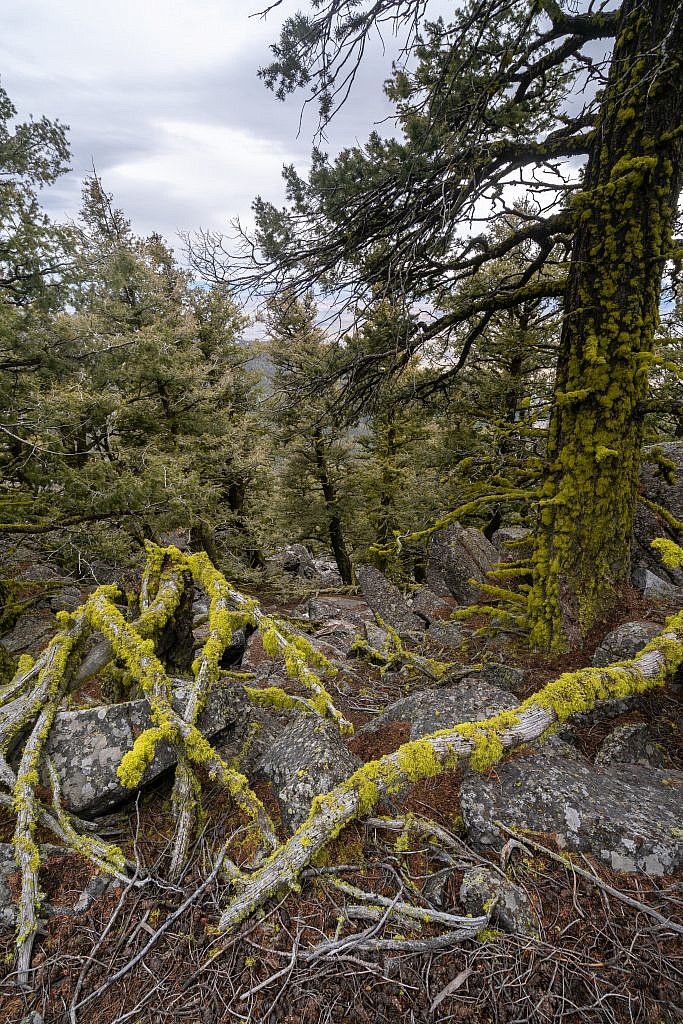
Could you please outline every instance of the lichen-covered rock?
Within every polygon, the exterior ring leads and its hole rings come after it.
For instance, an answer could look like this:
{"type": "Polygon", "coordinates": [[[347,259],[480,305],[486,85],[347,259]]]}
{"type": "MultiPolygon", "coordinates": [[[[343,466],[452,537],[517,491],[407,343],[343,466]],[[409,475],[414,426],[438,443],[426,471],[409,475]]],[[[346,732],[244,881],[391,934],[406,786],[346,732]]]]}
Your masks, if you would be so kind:
{"type": "Polygon", "coordinates": [[[84,600],[80,588],[75,585],[66,585],[59,591],[50,598],[50,609],[54,612],[62,610],[72,612],[82,604],[84,600]]]}
{"type": "Polygon", "coordinates": [[[481,681],[495,687],[509,691],[517,695],[525,690],[527,683],[527,675],[523,669],[497,662],[487,662],[480,670],[478,677],[481,681]]]}
{"type": "MultiPolygon", "coordinates": [[[[298,718],[298,712],[291,709],[268,709],[250,705],[244,707],[243,712],[238,715],[235,721],[212,737],[211,741],[220,757],[229,764],[235,764],[239,771],[249,776],[258,762],[270,748],[276,739],[292,721],[298,718]]],[[[286,679],[275,678],[268,681],[270,685],[286,687],[286,679]]]]}
{"type": "Polygon", "coordinates": [[[393,584],[375,567],[367,564],[361,564],[356,567],[356,575],[364,598],[380,623],[384,622],[392,628],[402,637],[411,637],[424,631],[426,622],[413,612],[397,587],[393,584]]]}
{"type": "Polygon", "coordinates": [[[2,636],[2,644],[10,654],[17,655],[25,653],[35,655],[41,652],[58,629],[53,616],[48,613],[43,614],[29,613],[19,617],[11,630],[2,636]]]}
{"type": "Polygon", "coordinates": [[[433,622],[448,619],[456,606],[454,599],[438,595],[428,587],[421,587],[414,595],[411,602],[411,608],[414,613],[422,618],[429,624],[433,622]]]}
{"type": "Polygon", "coordinates": [[[306,579],[311,579],[318,574],[312,556],[304,545],[296,543],[283,546],[268,560],[286,573],[306,579]]]}
{"type": "MultiPolygon", "coordinates": [[[[144,699],[129,702],[58,713],[46,744],[46,753],[52,760],[58,772],[65,806],[75,813],[88,816],[103,813],[130,798],[132,792],[121,785],[116,772],[123,757],[132,746],[137,735],[153,725],[148,702],[144,699]]],[[[211,692],[197,723],[200,730],[209,738],[233,725],[247,714],[247,700],[240,686],[217,686],[211,692]]],[[[169,743],[157,744],[155,759],[143,776],[142,785],[148,784],[175,763],[175,755],[169,743]]],[[[180,685],[174,690],[173,703],[177,711],[183,711],[187,698],[187,690],[180,685]]]]}
{"type": "Polygon", "coordinates": [[[304,613],[305,617],[313,621],[322,623],[332,620],[342,619],[357,625],[359,632],[366,621],[374,621],[374,617],[366,601],[355,597],[343,595],[334,595],[330,596],[318,595],[317,597],[311,598],[298,609],[304,613]]]}
{"type": "Polygon", "coordinates": [[[326,793],[353,773],[361,763],[346,747],[336,729],[328,723],[306,715],[296,720],[283,731],[257,763],[254,772],[270,782],[279,805],[284,824],[293,831],[307,818],[313,797],[326,793]]]}
{"type": "Polygon", "coordinates": [[[426,639],[436,646],[443,649],[446,648],[455,649],[460,647],[466,634],[464,629],[461,623],[455,621],[433,620],[426,631],[426,639]]]}
{"type": "MultiPolygon", "coordinates": [[[[683,588],[667,579],[663,578],[661,573],[655,573],[648,569],[641,567],[634,572],[632,576],[633,582],[642,592],[645,599],[655,601],[659,600],[676,601],[683,597],[683,588]]],[[[670,574],[680,572],[680,570],[670,570],[670,574]]]]}
{"type": "Polygon", "coordinates": [[[323,556],[312,559],[319,581],[319,587],[326,589],[335,589],[343,587],[343,581],[336,562],[332,558],[323,556]]]}
{"type": "Polygon", "coordinates": [[[373,613],[364,600],[343,595],[313,597],[298,609],[303,611],[307,620],[318,624],[313,637],[321,641],[326,640],[339,650],[341,655],[348,656],[354,641],[360,637],[365,637],[368,625],[376,629],[373,613]]]}
{"type": "Polygon", "coordinates": [[[505,876],[484,865],[478,865],[464,874],[460,889],[460,900],[465,910],[474,916],[479,916],[487,912],[494,900],[491,917],[492,922],[506,932],[534,937],[538,935],[537,921],[529,900],[523,889],[510,881],[505,876]]]}
{"type": "MultiPolygon", "coordinates": [[[[605,739],[595,757],[595,765],[602,767],[613,764],[637,764],[651,767],[662,768],[667,765],[666,748],[662,735],[656,733],[647,722],[633,722],[617,726],[605,739]]],[[[664,736],[668,732],[672,745],[675,739],[672,729],[665,730],[664,736]]]]}
{"type": "Polygon", "coordinates": [[[377,731],[391,721],[408,721],[411,727],[410,738],[417,739],[439,730],[451,727],[461,722],[478,721],[517,706],[518,702],[514,695],[495,687],[490,686],[473,677],[469,677],[449,687],[426,689],[409,695],[389,705],[380,716],[363,730],[370,732],[377,731]]]}
{"type": "Polygon", "coordinates": [[[480,531],[472,528],[464,528],[457,522],[433,534],[426,574],[427,586],[439,596],[451,596],[461,603],[471,603],[477,599],[479,592],[476,582],[485,580],[486,575],[500,559],[498,552],[480,531]]]}
{"type": "Polygon", "coordinates": [[[502,846],[504,840],[496,825],[499,820],[510,827],[554,834],[560,846],[569,850],[589,852],[606,862],[615,870],[633,871],[640,870],[653,875],[671,873],[683,867],[683,828],[681,824],[683,773],[623,764],[599,772],[582,761],[547,755],[540,751],[529,757],[519,757],[496,766],[495,778],[468,772],[461,785],[461,807],[465,825],[473,843],[502,846]]]}
{"type": "Polygon", "coordinates": [[[592,660],[592,665],[596,667],[608,666],[614,662],[627,660],[632,658],[657,635],[661,632],[662,627],[656,623],[640,621],[626,622],[606,635],[596,650],[592,660]]]}

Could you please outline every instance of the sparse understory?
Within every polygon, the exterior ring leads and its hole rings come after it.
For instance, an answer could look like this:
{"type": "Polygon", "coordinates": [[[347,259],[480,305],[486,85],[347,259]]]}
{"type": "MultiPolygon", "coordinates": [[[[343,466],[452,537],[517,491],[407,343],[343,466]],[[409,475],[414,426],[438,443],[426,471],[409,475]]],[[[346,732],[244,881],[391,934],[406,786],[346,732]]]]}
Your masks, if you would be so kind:
{"type": "MultiPolygon", "coordinates": [[[[290,708],[328,723],[347,741],[354,731],[350,720],[333,703],[336,668],[308,639],[231,586],[205,555],[149,546],[137,608],[113,586],[98,587],[76,611],[58,615],[59,631],[35,661],[24,657],[13,680],[2,688],[0,708],[2,803],[15,818],[14,847],[21,878],[17,901],[16,966],[10,977],[28,992],[35,992],[36,966],[31,957],[41,926],[41,838],[48,835],[119,883],[122,900],[157,893],[146,900],[148,947],[85,995],[84,971],[72,996],[72,1019],[90,1020],[86,1008],[132,971],[159,944],[177,917],[200,905],[207,890],[213,893],[211,908],[202,918],[208,928],[204,954],[210,963],[273,917],[270,908],[294,892],[305,906],[310,885],[345,901],[333,936],[322,924],[319,943],[298,936],[279,977],[295,977],[299,969],[349,955],[352,960],[374,952],[421,955],[496,936],[492,923],[500,896],[493,895],[480,914],[435,910],[405,878],[391,897],[386,896],[385,859],[375,869],[385,881],[370,893],[344,880],[347,859],[357,863],[371,830],[383,849],[392,834],[400,877],[410,855],[424,866],[435,856],[447,875],[455,863],[482,862],[449,828],[422,813],[396,814],[397,803],[439,778],[445,795],[454,771],[464,762],[477,773],[489,774],[511,750],[552,735],[559,726],[604,704],[661,688],[683,662],[683,611],[669,617],[658,635],[632,659],[603,668],[590,667],[562,673],[512,708],[475,722],[462,722],[401,743],[380,756],[372,757],[327,792],[315,797],[305,820],[286,837],[269,798],[240,771],[239,759],[224,760],[195,724],[211,692],[228,678],[219,664],[237,629],[258,630],[265,655],[281,659],[292,689],[256,685],[232,672],[231,680],[256,707],[290,708]],[[151,870],[140,862],[141,835],[114,845],[96,831],[97,824],[80,820],[62,807],[60,774],[44,752],[58,709],[75,702],[86,683],[115,669],[131,692],[145,694],[153,723],[139,734],[118,767],[119,783],[135,792],[161,744],[171,744],[176,765],[170,797],[175,826],[167,847],[151,870]],[[156,650],[160,635],[174,622],[185,589],[194,587],[209,600],[208,631],[192,665],[192,679],[183,681],[183,707],[171,700],[180,680],[170,677],[156,650]],[[370,922],[363,933],[345,934],[343,922],[370,922]],[[165,890],[178,905],[161,923],[165,890]]],[[[586,859],[580,869],[567,856],[541,846],[542,864],[553,873],[588,870],[588,889],[615,894],[586,859]]],[[[508,858],[519,849],[524,865],[538,857],[532,838],[501,827],[508,858]]],[[[668,915],[627,900],[667,936],[683,933],[668,915]]],[[[427,682],[448,666],[404,652],[412,673],[428,668],[427,682]]],[[[680,549],[670,544],[664,557],[680,561],[680,549]]],[[[263,986],[257,984],[240,999],[253,999],[263,986]]],[[[396,635],[394,649],[404,650],[396,635]]]]}

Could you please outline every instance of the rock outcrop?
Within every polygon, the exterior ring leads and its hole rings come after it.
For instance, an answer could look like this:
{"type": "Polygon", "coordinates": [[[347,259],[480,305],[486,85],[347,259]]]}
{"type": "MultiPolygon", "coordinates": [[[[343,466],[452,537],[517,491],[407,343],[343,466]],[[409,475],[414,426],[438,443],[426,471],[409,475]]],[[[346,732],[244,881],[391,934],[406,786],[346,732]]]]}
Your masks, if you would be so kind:
{"type": "Polygon", "coordinates": [[[481,531],[471,528],[464,528],[457,522],[433,534],[426,574],[427,584],[432,591],[442,597],[452,596],[461,604],[472,603],[477,600],[479,589],[476,584],[485,580],[487,574],[500,560],[500,554],[481,531]]]}
{"type": "Polygon", "coordinates": [[[483,846],[502,845],[503,839],[495,822],[500,821],[512,828],[553,834],[561,847],[571,851],[589,852],[606,862],[613,870],[630,871],[640,870],[652,875],[669,874],[683,867],[683,829],[681,825],[681,799],[683,772],[660,770],[634,765],[621,764],[599,771],[583,762],[549,754],[540,750],[527,757],[519,757],[497,766],[494,779],[468,772],[461,787],[462,813],[470,840],[483,846]]]}

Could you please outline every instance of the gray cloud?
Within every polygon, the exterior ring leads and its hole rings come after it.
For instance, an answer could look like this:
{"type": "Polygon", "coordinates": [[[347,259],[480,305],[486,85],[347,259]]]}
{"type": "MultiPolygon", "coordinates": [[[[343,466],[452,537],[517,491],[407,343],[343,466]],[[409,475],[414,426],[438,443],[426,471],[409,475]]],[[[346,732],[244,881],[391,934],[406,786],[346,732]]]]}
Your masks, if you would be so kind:
{"type": "MultiPolygon", "coordinates": [[[[310,103],[298,128],[304,95],[295,95],[283,104],[267,90],[257,76],[257,68],[269,60],[268,42],[275,40],[283,15],[299,6],[294,0],[266,24],[248,18],[252,2],[230,3],[214,0],[146,0],[143,19],[133,0],[121,0],[119,21],[113,23],[111,12],[81,0],[25,0],[6,17],[2,47],[3,84],[22,116],[45,114],[69,124],[73,171],[44,193],[44,206],[55,217],[75,217],[79,206],[81,181],[94,163],[105,184],[141,234],[157,230],[173,241],[176,231],[205,226],[220,228],[234,215],[248,220],[250,204],[257,192],[277,203],[282,199],[281,164],[293,162],[303,170],[307,165],[316,125],[316,111],[310,103]]],[[[376,123],[391,113],[381,86],[390,69],[390,58],[375,39],[366,56],[351,100],[334,119],[325,148],[331,153],[364,138],[376,123]]]]}

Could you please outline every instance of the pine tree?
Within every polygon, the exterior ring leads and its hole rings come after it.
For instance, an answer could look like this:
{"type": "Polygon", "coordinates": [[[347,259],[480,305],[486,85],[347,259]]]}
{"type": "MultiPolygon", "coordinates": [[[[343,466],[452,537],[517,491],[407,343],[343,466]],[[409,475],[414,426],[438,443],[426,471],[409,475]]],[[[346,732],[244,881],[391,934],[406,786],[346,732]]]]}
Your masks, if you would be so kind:
{"type": "MultiPolygon", "coordinates": [[[[373,133],[365,147],[346,150],[332,163],[316,151],[307,182],[287,167],[288,205],[281,211],[260,199],[256,201],[258,262],[232,263],[233,279],[267,288],[287,286],[303,291],[315,284],[354,304],[374,290],[403,291],[407,310],[423,306],[397,355],[397,364],[436,341],[466,345],[483,332],[492,315],[541,298],[558,299],[563,316],[545,476],[541,489],[528,616],[532,644],[554,651],[575,643],[610,610],[628,573],[643,427],[665,261],[678,251],[672,236],[681,182],[681,59],[683,51],[683,8],[673,0],[623,0],[616,9],[580,12],[557,0],[487,0],[456,7],[450,22],[428,22],[414,44],[415,70],[395,72],[388,92],[397,105],[402,138],[386,140],[373,133]],[[473,230],[482,210],[505,211],[512,181],[521,181],[536,207],[512,234],[494,245],[473,230]],[[532,252],[514,274],[501,276],[484,291],[472,287],[484,268],[529,244],[532,252]],[[614,40],[606,79],[589,48],[598,40],[614,40]],[[586,161],[582,175],[572,173],[569,160],[586,161]]],[[[319,99],[324,123],[350,84],[369,33],[381,21],[416,25],[425,9],[424,3],[386,0],[371,4],[315,2],[309,14],[287,20],[264,79],[282,97],[307,82],[319,99]]],[[[364,364],[366,391],[373,391],[386,375],[386,353],[364,364]]],[[[197,264],[209,266],[214,239],[204,237],[197,264]]]]}

